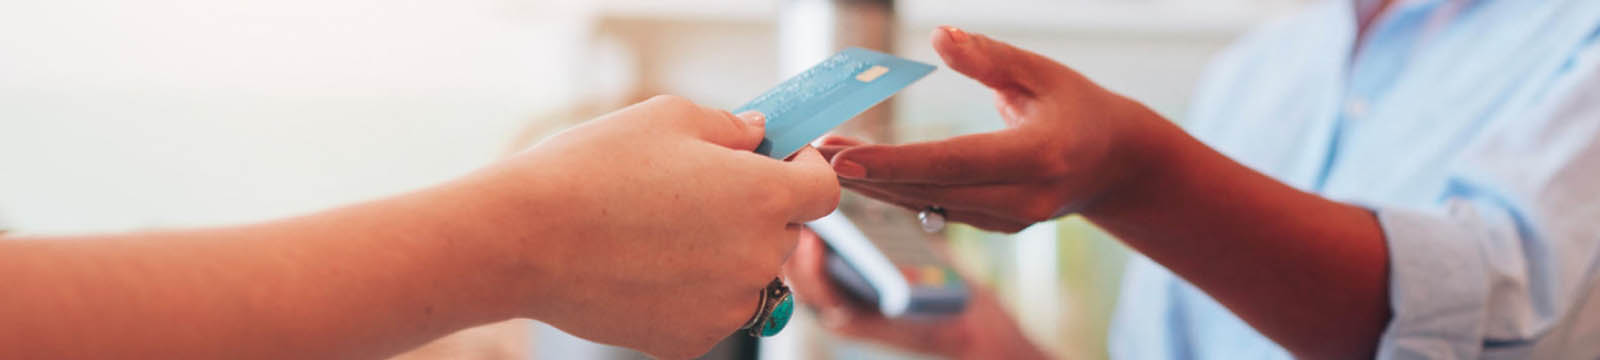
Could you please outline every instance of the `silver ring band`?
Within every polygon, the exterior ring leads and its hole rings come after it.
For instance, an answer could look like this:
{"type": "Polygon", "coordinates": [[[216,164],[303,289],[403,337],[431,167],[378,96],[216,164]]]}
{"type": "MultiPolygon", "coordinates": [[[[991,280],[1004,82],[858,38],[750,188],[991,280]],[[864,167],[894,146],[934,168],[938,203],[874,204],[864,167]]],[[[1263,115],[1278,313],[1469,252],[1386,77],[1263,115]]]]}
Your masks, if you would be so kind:
{"type": "Polygon", "coordinates": [[[921,225],[922,230],[929,233],[936,233],[942,230],[945,226],[947,221],[946,212],[942,207],[935,205],[930,205],[918,213],[918,219],[921,225]]]}

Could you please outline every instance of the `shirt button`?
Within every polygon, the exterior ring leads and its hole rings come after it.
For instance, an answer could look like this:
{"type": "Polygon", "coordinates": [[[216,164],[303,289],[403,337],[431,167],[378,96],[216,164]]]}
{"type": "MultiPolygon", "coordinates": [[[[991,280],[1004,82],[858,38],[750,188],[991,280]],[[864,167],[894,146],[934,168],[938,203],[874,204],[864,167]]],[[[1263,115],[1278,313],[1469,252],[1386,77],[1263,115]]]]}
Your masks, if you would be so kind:
{"type": "Polygon", "coordinates": [[[1369,109],[1369,103],[1363,99],[1357,98],[1353,98],[1346,101],[1343,109],[1347,118],[1363,118],[1368,115],[1369,109]]]}

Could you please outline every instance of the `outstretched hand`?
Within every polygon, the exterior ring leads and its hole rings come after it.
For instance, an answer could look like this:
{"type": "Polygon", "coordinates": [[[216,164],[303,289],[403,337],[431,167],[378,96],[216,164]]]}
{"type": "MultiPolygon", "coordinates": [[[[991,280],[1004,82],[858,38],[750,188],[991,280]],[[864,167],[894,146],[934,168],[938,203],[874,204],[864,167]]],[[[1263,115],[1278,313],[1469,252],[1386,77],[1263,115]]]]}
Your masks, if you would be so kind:
{"type": "Polygon", "coordinates": [[[1113,190],[1137,172],[1137,133],[1152,121],[1163,122],[1160,117],[1136,102],[1102,88],[1080,74],[1045,57],[990,38],[945,26],[931,34],[933,46],[948,66],[995,91],[997,110],[1008,126],[1005,130],[954,137],[946,140],[900,145],[866,144],[854,139],[834,137],[824,139],[819,149],[830,160],[844,187],[915,211],[936,205],[945,209],[950,219],[994,231],[1017,232],[1031,224],[1088,208],[1099,195],[1113,190]]]}
{"type": "Polygon", "coordinates": [[[1137,102],[1107,91],[1070,69],[1041,56],[986,37],[946,27],[934,33],[932,44],[950,67],[996,91],[996,107],[1008,126],[1005,130],[904,145],[872,145],[845,138],[825,139],[820,149],[848,189],[913,210],[942,206],[949,219],[989,230],[1016,232],[1034,223],[1076,212],[1138,251],[1199,288],[1265,336],[1302,358],[1346,358],[1371,357],[1391,316],[1388,282],[1390,261],[1382,229],[1372,211],[1302,191],[1257,172],[1204,145],[1137,102]]]}

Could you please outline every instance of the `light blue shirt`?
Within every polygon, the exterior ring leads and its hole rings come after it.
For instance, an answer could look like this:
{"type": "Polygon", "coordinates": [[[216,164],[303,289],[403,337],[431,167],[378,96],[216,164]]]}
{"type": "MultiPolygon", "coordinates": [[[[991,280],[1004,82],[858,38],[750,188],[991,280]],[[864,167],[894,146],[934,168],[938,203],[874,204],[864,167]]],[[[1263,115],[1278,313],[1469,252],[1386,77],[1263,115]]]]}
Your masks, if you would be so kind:
{"type": "MultiPolygon", "coordinates": [[[[1356,4],[1335,0],[1315,4],[1297,15],[1259,28],[1219,56],[1200,83],[1188,125],[1193,134],[1232,158],[1295,187],[1373,209],[1385,233],[1390,257],[1390,301],[1394,314],[1380,341],[1379,359],[1543,358],[1548,359],[1600,359],[1600,70],[1600,0],[1427,0],[1403,2],[1376,20],[1356,52],[1356,4]]],[[[1111,356],[1126,359],[1271,359],[1291,357],[1201,291],[1146,258],[1136,257],[1129,266],[1112,331],[1111,356]]]]}

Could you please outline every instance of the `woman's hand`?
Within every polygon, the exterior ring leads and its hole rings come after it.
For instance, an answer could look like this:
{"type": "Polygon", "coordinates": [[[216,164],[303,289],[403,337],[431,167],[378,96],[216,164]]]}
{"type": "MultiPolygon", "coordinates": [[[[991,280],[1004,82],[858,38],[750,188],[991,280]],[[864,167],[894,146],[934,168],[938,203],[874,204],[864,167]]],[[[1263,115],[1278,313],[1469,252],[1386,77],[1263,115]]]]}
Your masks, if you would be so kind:
{"type": "Polygon", "coordinates": [[[851,301],[829,280],[824,267],[825,246],[813,232],[804,231],[793,257],[785,266],[784,272],[800,303],[814,309],[824,326],[841,335],[884,344],[914,352],[958,359],[1044,359],[1050,357],[1026,339],[1013,319],[1000,305],[992,293],[984,287],[968,283],[971,296],[964,312],[957,317],[931,321],[887,319],[871,307],[851,301]]]}
{"type": "Polygon", "coordinates": [[[1102,195],[1131,180],[1140,170],[1142,133],[1153,127],[1173,127],[1138,103],[1102,88],[1076,72],[1049,59],[983,36],[944,26],[932,34],[932,44],[948,66],[996,91],[996,107],[1009,127],[1000,131],[962,136],[940,141],[902,145],[872,145],[846,138],[830,137],[819,148],[831,160],[845,187],[880,200],[916,211],[935,205],[945,209],[950,219],[993,231],[1016,232],[1037,222],[1088,209],[1102,195]]]}
{"type": "Polygon", "coordinates": [[[637,349],[658,357],[682,358],[700,355],[753,317],[761,290],[776,276],[795,245],[800,223],[828,214],[840,199],[837,179],[817,151],[807,148],[790,161],[779,161],[752,152],[764,135],[760,114],[732,115],[725,111],[702,107],[680,98],[662,96],[609,114],[550,138],[507,161],[470,177],[468,186],[495,205],[479,220],[493,222],[508,246],[497,250],[513,265],[505,272],[526,289],[523,316],[535,318],[586,339],[637,349]]]}

